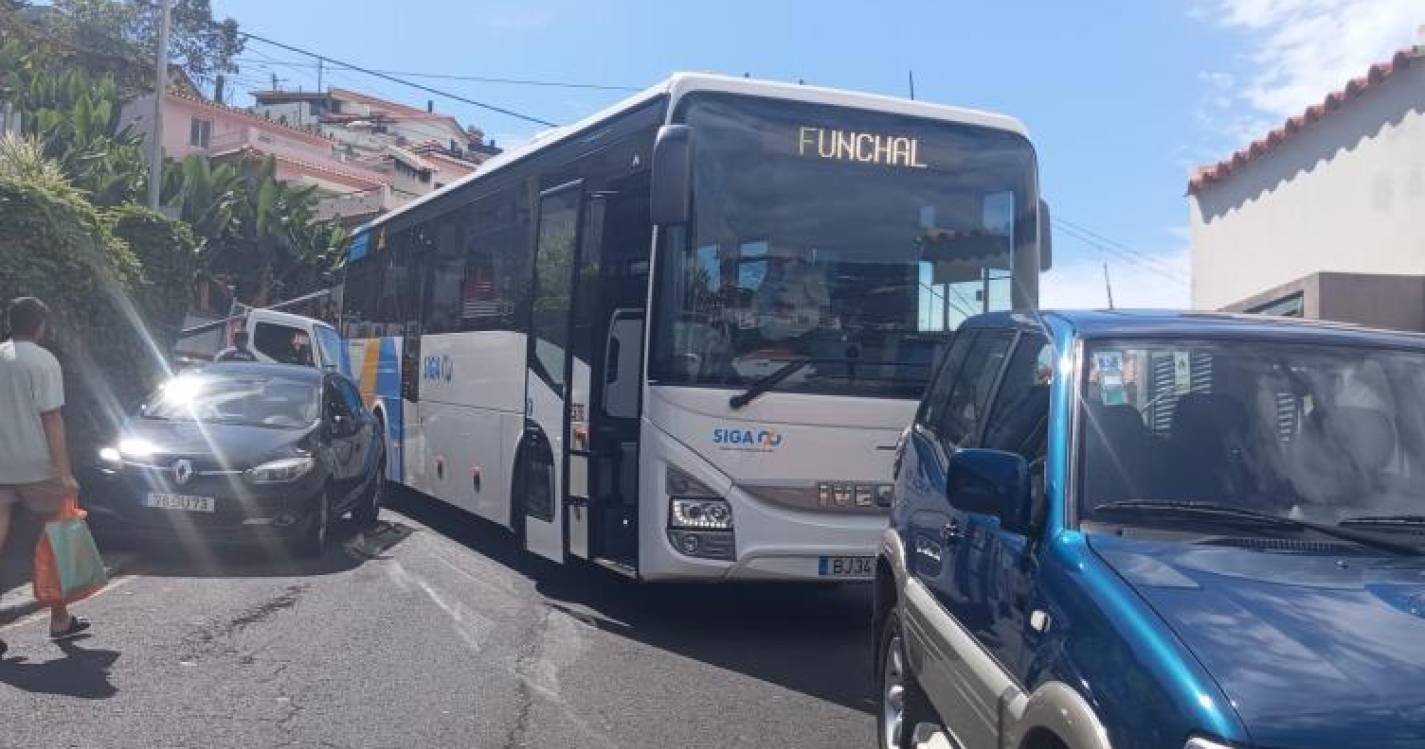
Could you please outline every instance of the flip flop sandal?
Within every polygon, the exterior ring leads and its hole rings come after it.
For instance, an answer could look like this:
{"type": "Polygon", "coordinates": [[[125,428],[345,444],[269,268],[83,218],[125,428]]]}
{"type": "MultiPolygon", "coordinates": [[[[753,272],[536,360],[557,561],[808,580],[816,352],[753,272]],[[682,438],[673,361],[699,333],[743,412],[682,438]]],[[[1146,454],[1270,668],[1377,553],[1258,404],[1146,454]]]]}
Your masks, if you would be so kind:
{"type": "Polygon", "coordinates": [[[91,626],[89,621],[83,619],[77,616],[71,615],[68,627],[62,631],[57,633],[52,631],[50,634],[50,639],[57,642],[75,637],[87,630],[91,626]]]}

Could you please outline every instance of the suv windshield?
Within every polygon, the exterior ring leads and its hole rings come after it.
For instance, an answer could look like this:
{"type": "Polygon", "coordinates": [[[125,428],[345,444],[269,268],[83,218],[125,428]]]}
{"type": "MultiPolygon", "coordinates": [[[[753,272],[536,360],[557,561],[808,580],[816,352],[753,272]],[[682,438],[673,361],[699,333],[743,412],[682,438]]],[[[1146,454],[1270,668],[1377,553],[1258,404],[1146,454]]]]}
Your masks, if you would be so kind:
{"type": "Polygon", "coordinates": [[[1037,199],[1032,148],[1020,135],[973,126],[820,106],[734,97],[700,96],[686,108],[686,120],[695,132],[693,217],[690,230],[667,231],[657,265],[658,279],[650,378],[661,384],[747,386],[797,358],[810,361],[777,385],[779,390],[912,397],[922,394],[933,361],[948,332],[971,314],[1011,307],[1011,262],[1035,265],[1037,199]]]}
{"type": "Polygon", "coordinates": [[[143,418],[155,420],[194,421],[295,429],[310,425],[319,418],[319,385],[314,381],[276,376],[195,373],[180,375],[166,382],[145,404],[142,412],[143,418]]]}
{"type": "Polygon", "coordinates": [[[1425,352],[1254,341],[1137,340],[1096,343],[1088,348],[1088,374],[1082,399],[1081,514],[1086,519],[1124,520],[1123,506],[1175,502],[1234,508],[1303,521],[1332,524],[1358,518],[1420,516],[1425,507],[1425,352]]]}

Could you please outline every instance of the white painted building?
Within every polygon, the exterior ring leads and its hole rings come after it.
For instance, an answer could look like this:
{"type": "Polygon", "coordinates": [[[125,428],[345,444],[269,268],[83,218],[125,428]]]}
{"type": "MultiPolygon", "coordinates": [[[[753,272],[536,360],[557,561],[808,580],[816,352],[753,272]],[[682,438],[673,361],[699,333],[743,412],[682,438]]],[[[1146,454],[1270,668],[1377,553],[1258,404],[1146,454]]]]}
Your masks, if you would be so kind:
{"type": "Polygon", "coordinates": [[[1188,185],[1191,236],[1192,302],[1194,308],[1269,312],[1425,330],[1425,47],[1418,45],[1396,55],[1226,160],[1198,170],[1188,185]]]}

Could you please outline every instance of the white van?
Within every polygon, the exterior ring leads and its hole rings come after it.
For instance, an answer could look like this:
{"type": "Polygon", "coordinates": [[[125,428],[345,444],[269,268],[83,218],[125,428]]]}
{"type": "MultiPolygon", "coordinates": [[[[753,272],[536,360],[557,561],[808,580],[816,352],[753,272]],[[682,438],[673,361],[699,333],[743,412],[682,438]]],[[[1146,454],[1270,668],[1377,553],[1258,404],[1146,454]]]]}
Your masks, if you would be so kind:
{"type": "Polygon", "coordinates": [[[248,350],[261,362],[288,363],[327,369],[340,369],[342,347],[339,335],[331,325],[318,319],[262,308],[251,308],[218,323],[185,330],[175,350],[176,359],[191,363],[212,360],[218,352],[232,345],[233,335],[238,329],[244,329],[249,333],[248,350]]]}
{"type": "Polygon", "coordinates": [[[265,309],[250,309],[245,318],[239,318],[237,323],[230,323],[230,331],[235,331],[239,324],[249,332],[249,348],[259,361],[305,365],[328,369],[339,369],[342,346],[339,335],[331,325],[313,318],[265,309]]]}

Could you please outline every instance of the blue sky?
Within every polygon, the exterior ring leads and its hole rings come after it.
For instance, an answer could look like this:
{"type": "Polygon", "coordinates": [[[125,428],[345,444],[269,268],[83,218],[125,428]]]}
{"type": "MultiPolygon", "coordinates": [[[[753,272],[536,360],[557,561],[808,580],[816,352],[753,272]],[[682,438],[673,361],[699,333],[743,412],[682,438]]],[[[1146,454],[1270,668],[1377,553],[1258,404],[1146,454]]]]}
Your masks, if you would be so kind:
{"type": "MultiPolygon", "coordinates": [[[[908,70],[915,73],[917,99],[1004,112],[1025,121],[1039,152],[1043,188],[1055,217],[1103,238],[1092,242],[1057,232],[1055,268],[1043,280],[1045,306],[1103,306],[1102,262],[1108,262],[1118,306],[1187,306],[1189,299],[1186,182],[1192,166],[1216,160],[1413,40],[1417,25],[1425,23],[1425,0],[1047,0],[984,3],[961,0],[861,2],[613,0],[597,3],[568,0],[347,0],[340,4],[288,0],[214,0],[215,14],[232,16],[253,33],[381,70],[547,80],[643,87],[676,70],[715,71],[905,96],[908,70]]],[[[626,95],[622,92],[421,79],[435,87],[560,123],[572,121],[626,95]]],[[[357,88],[418,105],[433,97],[437,108],[481,128],[503,146],[527,139],[539,126],[347,71],[327,71],[327,85],[357,88]]],[[[239,83],[268,86],[274,72],[286,87],[314,88],[316,70],[302,56],[252,42],[244,55],[239,83]]]]}

